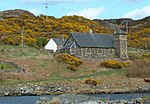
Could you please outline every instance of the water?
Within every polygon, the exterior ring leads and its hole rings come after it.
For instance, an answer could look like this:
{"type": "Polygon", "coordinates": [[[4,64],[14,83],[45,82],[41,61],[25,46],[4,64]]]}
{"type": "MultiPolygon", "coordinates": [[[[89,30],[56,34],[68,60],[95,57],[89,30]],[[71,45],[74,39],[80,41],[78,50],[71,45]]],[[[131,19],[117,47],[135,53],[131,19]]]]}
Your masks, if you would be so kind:
{"type": "Polygon", "coordinates": [[[36,102],[36,101],[40,100],[41,97],[45,97],[52,98],[56,96],[57,95],[48,95],[44,96],[27,96],[13,97],[0,97],[0,104],[35,104],[36,102]]]}
{"type": "Polygon", "coordinates": [[[123,99],[128,100],[138,98],[145,96],[150,96],[150,93],[129,93],[125,94],[89,94],[87,95],[94,96],[104,98],[106,98],[110,100],[119,100],[123,99]]]}
{"type": "MultiPolygon", "coordinates": [[[[47,97],[52,98],[58,95],[46,95],[44,96],[27,96],[13,97],[0,97],[0,104],[35,104],[36,101],[40,100],[41,97],[47,97]]],[[[150,96],[150,93],[134,93],[130,94],[88,94],[86,95],[93,96],[104,98],[109,98],[111,100],[127,99],[131,99],[138,98],[144,96],[150,96]]]]}

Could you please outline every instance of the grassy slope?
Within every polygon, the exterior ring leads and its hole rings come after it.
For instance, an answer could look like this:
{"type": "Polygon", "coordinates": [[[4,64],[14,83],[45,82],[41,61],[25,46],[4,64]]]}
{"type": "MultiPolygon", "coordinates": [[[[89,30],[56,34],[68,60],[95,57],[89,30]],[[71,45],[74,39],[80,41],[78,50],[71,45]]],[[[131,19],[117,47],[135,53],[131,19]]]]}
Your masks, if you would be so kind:
{"type": "Polygon", "coordinates": [[[13,62],[25,68],[27,72],[23,73],[0,73],[0,87],[5,85],[6,86],[29,83],[32,84],[47,83],[51,83],[68,84],[78,88],[80,88],[80,90],[89,90],[89,86],[83,83],[86,78],[93,78],[100,81],[100,87],[105,87],[103,86],[109,85],[113,87],[111,88],[123,88],[126,83],[128,87],[137,86],[140,84],[145,85],[145,84],[142,79],[134,79],[132,80],[124,76],[126,72],[125,69],[118,70],[106,69],[99,66],[99,62],[94,62],[94,68],[91,64],[91,66],[87,66],[86,64],[81,65],[77,71],[73,71],[66,69],[67,65],[65,64],[58,63],[51,54],[49,54],[45,51],[44,50],[40,50],[27,46],[21,47],[23,46],[15,46],[3,45],[5,46],[0,46],[0,59],[13,62]]]}

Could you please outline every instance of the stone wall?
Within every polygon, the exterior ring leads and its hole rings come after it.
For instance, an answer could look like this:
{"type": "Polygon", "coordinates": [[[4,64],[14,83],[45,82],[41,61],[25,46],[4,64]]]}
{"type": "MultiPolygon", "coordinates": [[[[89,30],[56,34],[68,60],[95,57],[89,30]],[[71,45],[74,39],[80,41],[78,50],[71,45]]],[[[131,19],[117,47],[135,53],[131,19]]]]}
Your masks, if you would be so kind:
{"type": "Polygon", "coordinates": [[[93,59],[108,58],[114,58],[115,56],[115,49],[111,48],[111,49],[97,48],[74,48],[76,49],[71,49],[65,50],[65,53],[70,53],[68,54],[74,55],[78,57],[86,58],[93,59]]]}

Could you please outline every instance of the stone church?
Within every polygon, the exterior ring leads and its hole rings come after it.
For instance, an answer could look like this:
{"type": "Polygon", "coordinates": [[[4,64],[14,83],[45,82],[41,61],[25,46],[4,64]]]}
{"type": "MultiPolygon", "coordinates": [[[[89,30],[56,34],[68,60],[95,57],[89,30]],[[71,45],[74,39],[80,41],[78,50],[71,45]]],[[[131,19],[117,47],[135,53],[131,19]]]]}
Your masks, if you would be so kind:
{"type": "Polygon", "coordinates": [[[89,33],[83,33],[75,32],[71,33],[64,44],[62,50],[61,48],[61,52],[68,53],[72,55],[74,55],[78,57],[85,58],[93,59],[108,58],[120,58],[124,59],[128,57],[127,50],[127,37],[126,33],[120,30],[118,30],[113,34],[102,34],[92,33],[91,29],[89,33]]]}

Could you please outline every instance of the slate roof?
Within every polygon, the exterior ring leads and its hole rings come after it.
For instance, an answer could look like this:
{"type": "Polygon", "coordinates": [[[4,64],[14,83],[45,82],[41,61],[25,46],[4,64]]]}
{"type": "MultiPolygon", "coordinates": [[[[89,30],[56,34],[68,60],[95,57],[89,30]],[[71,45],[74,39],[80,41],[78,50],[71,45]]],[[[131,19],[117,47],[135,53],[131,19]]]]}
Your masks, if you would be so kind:
{"type": "Polygon", "coordinates": [[[93,33],[91,34],[87,33],[83,33],[73,32],[75,33],[71,33],[70,36],[74,36],[73,37],[76,41],[77,44],[81,47],[87,48],[85,47],[92,48],[114,48],[114,42],[113,35],[111,34],[97,34],[93,33]]]}
{"type": "Polygon", "coordinates": [[[58,38],[52,38],[55,42],[57,45],[63,45],[65,43],[65,39],[64,42],[62,39],[58,38]]]}
{"type": "MultiPolygon", "coordinates": [[[[70,43],[66,45],[62,48],[60,49],[68,49],[72,47],[70,46],[72,46],[74,42],[70,42],[70,43]]],[[[73,46],[72,48],[74,48],[73,46]]]]}

